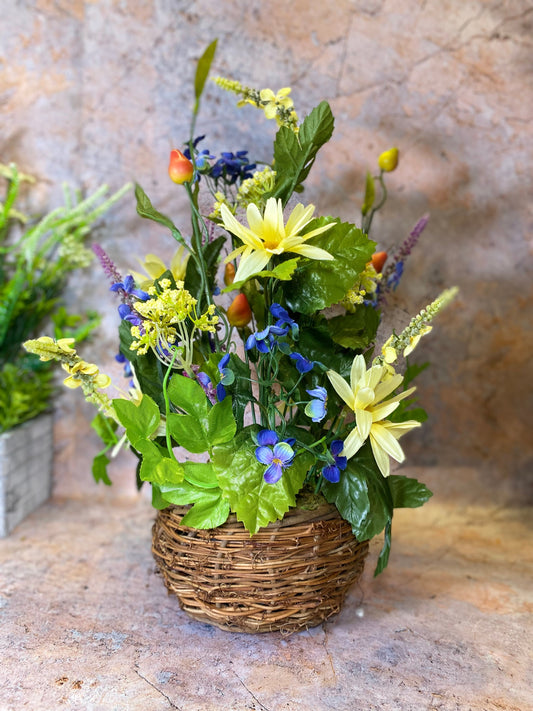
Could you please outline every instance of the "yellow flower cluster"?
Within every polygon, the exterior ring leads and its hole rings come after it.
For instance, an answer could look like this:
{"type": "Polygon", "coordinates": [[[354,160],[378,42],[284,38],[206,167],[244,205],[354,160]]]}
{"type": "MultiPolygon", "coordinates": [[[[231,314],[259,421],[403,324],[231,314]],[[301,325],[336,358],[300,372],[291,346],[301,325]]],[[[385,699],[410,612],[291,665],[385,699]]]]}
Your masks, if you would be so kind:
{"type": "Polygon", "coordinates": [[[215,201],[213,211],[209,218],[213,220],[221,219],[221,206],[226,205],[234,214],[236,206],[245,209],[250,204],[256,204],[260,210],[264,209],[266,202],[265,196],[273,190],[276,173],[270,166],[266,166],[263,170],[254,172],[253,176],[243,181],[238,189],[233,206],[222,192],[215,192],[215,201]]]}
{"type": "Polygon", "coordinates": [[[223,89],[234,93],[242,97],[236,105],[241,106],[248,104],[253,105],[263,110],[267,119],[276,119],[278,126],[286,126],[298,134],[298,117],[295,111],[293,102],[289,95],[291,91],[290,87],[285,87],[279,90],[276,94],[270,89],[266,88],[259,91],[242,85],[240,82],[222,77],[214,78],[215,83],[223,89]]]}
{"type": "Polygon", "coordinates": [[[147,290],[152,298],[147,301],[135,303],[134,308],[143,317],[143,328],[131,326],[131,334],[135,339],[129,347],[140,355],[145,355],[150,347],[165,364],[172,360],[171,352],[175,354],[176,366],[188,369],[192,362],[192,343],[195,330],[214,332],[220,318],[215,315],[215,305],[210,305],[205,313],[198,316],[196,310],[197,302],[185,288],[183,281],[176,281],[176,288],[172,288],[171,280],[163,279],[159,282],[160,294],[154,286],[147,290]],[[186,321],[191,321],[192,328],[186,321]]]}
{"type": "Polygon", "coordinates": [[[74,338],[55,339],[45,336],[37,339],[26,341],[23,345],[28,352],[38,355],[41,361],[58,360],[69,375],[63,382],[68,388],[76,388],[81,386],[87,401],[92,403],[104,411],[106,415],[114,417],[111,399],[98,390],[105,388],[112,384],[109,376],[100,372],[98,367],[94,364],[88,363],[80,358],[72,346],[75,342],[74,338]]]}
{"type": "Polygon", "coordinates": [[[363,303],[365,298],[371,297],[376,291],[378,283],[381,279],[382,275],[376,271],[371,261],[366,266],[364,271],[360,274],[357,283],[347,293],[343,301],[343,306],[349,311],[353,311],[355,306],[363,303]]]}

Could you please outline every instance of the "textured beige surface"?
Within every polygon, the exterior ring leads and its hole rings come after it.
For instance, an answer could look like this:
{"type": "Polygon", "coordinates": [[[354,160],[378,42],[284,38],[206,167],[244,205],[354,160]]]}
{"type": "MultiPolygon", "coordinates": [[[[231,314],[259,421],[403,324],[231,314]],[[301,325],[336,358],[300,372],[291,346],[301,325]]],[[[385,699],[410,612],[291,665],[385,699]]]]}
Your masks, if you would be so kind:
{"type": "Polygon", "coordinates": [[[375,540],[361,585],[350,590],[342,613],[324,626],[286,638],[278,634],[250,635],[229,633],[189,620],[155,574],[150,551],[151,507],[143,500],[124,502],[116,506],[68,501],[48,503],[19,526],[8,540],[0,541],[0,616],[1,622],[0,709],[7,711],[31,708],[35,711],[141,711],[172,708],[187,711],[437,711],[525,711],[533,708],[532,590],[531,509],[509,509],[473,504],[472,472],[440,469],[424,471],[424,478],[438,495],[425,508],[412,512],[399,511],[395,520],[392,559],[386,572],[374,580],[372,572],[380,546],[375,540]],[[450,501],[445,482],[454,475],[462,476],[471,500],[450,501]]]}

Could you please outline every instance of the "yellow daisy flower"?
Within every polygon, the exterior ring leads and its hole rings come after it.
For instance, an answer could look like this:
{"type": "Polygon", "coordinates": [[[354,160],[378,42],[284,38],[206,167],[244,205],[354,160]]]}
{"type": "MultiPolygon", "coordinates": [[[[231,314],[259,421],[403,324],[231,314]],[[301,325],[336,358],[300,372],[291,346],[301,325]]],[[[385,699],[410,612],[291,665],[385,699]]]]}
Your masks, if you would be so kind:
{"type": "Polygon", "coordinates": [[[399,374],[390,375],[386,366],[374,365],[367,370],[363,355],[357,355],[352,364],[349,384],[339,374],[332,370],[327,372],[327,376],[337,393],[355,414],[356,427],[352,430],[344,442],[343,455],[350,459],[360,449],[368,438],[377,464],[383,476],[388,476],[390,472],[389,456],[399,462],[404,461],[405,456],[397,440],[406,432],[416,427],[420,426],[420,422],[412,420],[404,422],[392,422],[386,419],[398,406],[400,401],[413,393],[414,387],[385,400],[402,382],[403,376],[399,374]]]}
{"type": "Polygon", "coordinates": [[[321,248],[304,244],[309,239],[330,229],[334,223],[327,224],[311,231],[302,236],[298,234],[311,221],[315,206],[309,204],[306,208],[301,204],[296,205],[286,223],[284,224],[282,201],[269,197],[262,217],[255,203],[247,206],[247,227],[238,222],[226,205],[221,205],[221,215],[225,228],[245,243],[226,257],[225,262],[229,262],[241,253],[242,255],[235,277],[236,282],[247,280],[265,268],[273,255],[289,252],[313,259],[322,260],[334,260],[333,256],[321,248]]]}
{"type": "MultiPolygon", "coordinates": [[[[145,275],[132,271],[130,272],[141,290],[146,290],[152,285],[154,280],[161,276],[168,268],[163,261],[156,254],[146,254],[144,261],[138,260],[145,272],[151,278],[147,279],[145,275]]],[[[179,281],[184,281],[188,262],[190,254],[186,253],[184,246],[179,246],[172,258],[170,265],[170,270],[176,282],[179,281]]]]}

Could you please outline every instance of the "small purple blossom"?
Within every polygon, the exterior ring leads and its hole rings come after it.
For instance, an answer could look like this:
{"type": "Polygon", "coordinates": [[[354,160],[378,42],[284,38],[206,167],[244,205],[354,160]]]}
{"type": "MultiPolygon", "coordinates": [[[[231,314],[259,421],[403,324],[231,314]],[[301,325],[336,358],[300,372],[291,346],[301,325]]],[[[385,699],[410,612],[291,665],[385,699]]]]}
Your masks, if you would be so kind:
{"type": "Polygon", "coordinates": [[[217,400],[216,390],[209,376],[205,372],[201,371],[196,374],[196,377],[203,389],[211,403],[211,404],[215,404],[217,400]]]}
{"type": "Polygon", "coordinates": [[[378,286],[378,304],[383,303],[386,299],[385,293],[396,289],[402,276],[405,259],[409,256],[416,245],[429,220],[429,215],[425,215],[419,219],[407,239],[403,242],[398,251],[391,260],[387,262],[387,266],[384,270],[381,282],[378,286]]]}
{"type": "Polygon", "coordinates": [[[261,463],[268,466],[263,475],[265,481],[270,484],[275,484],[282,476],[284,468],[289,467],[294,458],[295,453],[291,446],[287,441],[279,442],[279,438],[275,432],[271,430],[261,430],[257,436],[257,441],[260,446],[256,448],[255,453],[256,459],[261,463]]]}
{"type": "Polygon", "coordinates": [[[329,464],[322,469],[322,476],[332,483],[337,483],[340,479],[340,473],[346,469],[347,463],[347,458],[341,455],[342,450],[343,452],[344,444],[342,440],[336,440],[331,443],[330,448],[331,455],[333,456],[334,464],[329,464]]]}
{"type": "Polygon", "coordinates": [[[121,275],[110,257],[98,243],[94,243],[92,246],[93,251],[97,257],[105,273],[109,278],[113,284],[123,281],[121,275]]]}

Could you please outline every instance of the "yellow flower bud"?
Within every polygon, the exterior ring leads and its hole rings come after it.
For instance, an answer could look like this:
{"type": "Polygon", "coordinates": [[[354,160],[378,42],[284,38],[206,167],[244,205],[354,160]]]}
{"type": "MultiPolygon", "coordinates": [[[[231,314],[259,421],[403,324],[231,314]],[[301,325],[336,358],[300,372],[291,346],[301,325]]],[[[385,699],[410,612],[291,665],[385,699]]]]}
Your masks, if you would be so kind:
{"type": "Polygon", "coordinates": [[[399,156],[399,150],[395,147],[382,153],[381,154],[378,159],[378,164],[381,170],[385,172],[391,172],[395,170],[398,164],[399,156]]]}

